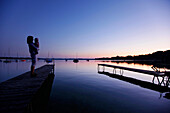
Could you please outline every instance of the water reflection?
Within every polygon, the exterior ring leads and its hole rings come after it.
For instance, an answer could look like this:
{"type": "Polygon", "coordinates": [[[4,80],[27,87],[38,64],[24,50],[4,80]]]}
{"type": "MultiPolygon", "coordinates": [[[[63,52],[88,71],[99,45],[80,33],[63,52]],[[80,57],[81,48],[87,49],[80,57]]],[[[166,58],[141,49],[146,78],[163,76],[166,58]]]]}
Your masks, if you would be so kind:
{"type": "Polygon", "coordinates": [[[103,62],[109,64],[123,65],[123,66],[127,65],[132,66],[133,64],[135,68],[135,65],[142,67],[152,67],[153,66],[159,68],[160,70],[164,70],[165,69],[170,70],[170,64],[155,63],[154,62],[146,61],[138,61],[128,60],[130,61],[126,60],[128,61],[120,60],[114,60],[116,61],[112,60],[102,60],[104,61],[100,61],[98,62],[103,62]]]}
{"type": "MultiPolygon", "coordinates": [[[[170,103],[166,97],[168,93],[164,94],[164,90],[160,90],[160,92],[156,90],[157,88],[154,90],[144,87],[137,87],[141,84],[136,81],[130,80],[137,84],[133,84],[129,82],[125,81],[128,78],[124,78],[125,80],[123,80],[107,76],[103,74],[97,73],[97,64],[101,62],[92,61],[94,62],[79,61],[81,62],[75,64],[69,61],[65,62],[64,63],[60,61],[61,62],[56,62],[56,69],[54,82],[50,99],[48,108],[50,113],[58,112],[67,113],[80,113],[82,112],[87,113],[91,112],[96,113],[101,113],[124,112],[129,112],[138,113],[143,112],[147,113],[164,112],[168,112],[170,103]]],[[[139,74],[135,73],[135,75],[126,71],[125,75],[139,76],[143,77],[143,74],[139,74]]],[[[146,66],[142,68],[151,68],[150,66],[146,66]]],[[[124,65],[135,66],[132,64],[126,64],[124,65]]],[[[138,69],[138,65],[135,65],[138,69]]],[[[123,66],[124,64],[119,63],[123,66]]],[[[151,80],[153,79],[148,79],[151,80]]]]}
{"type": "MultiPolygon", "coordinates": [[[[82,113],[80,112],[89,113],[108,113],[117,112],[115,113],[124,112],[143,113],[168,112],[170,104],[169,97],[169,93],[161,91],[157,91],[150,88],[150,89],[145,86],[141,87],[138,81],[130,80],[137,84],[132,84],[126,80],[127,78],[123,78],[119,79],[102,74],[98,73],[97,69],[97,65],[101,61],[89,61],[91,62],[84,61],[80,61],[76,64],[69,60],[66,63],[64,59],[63,61],[55,61],[55,75],[50,96],[48,104],[48,112],[51,113],[82,113]],[[122,81],[121,79],[126,79],[122,81]]],[[[28,71],[31,64],[30,62],[17,62],[19,63],[14,62],[6,64],[1,61],[0,66],[1,79],[6,80],[10,78],[18,75],[28,71]],[[7,68],[9,73],[7,75],[7,68]]],[[[125,76],[130,78],[132,77],[137,80],[146,81],[152,81],[153,77],[149,76],[146,76],[142,74],[131,72],[125,72],[125,76]]],[[[132,67],[144,69],[148,69],[152,70],[150,65],[143,65],[135,64],[119,63],[119,64],[112,62],[106,62],[116,65],[132,67]]],[[[47,64],[43,61],[37,62],[37,67],[47,64]]]]}
{"type": "MultiPolygon", "coordinates": [[[[122,76],[120,75],[107,72],[103,72],[102,70],[102,72],[98,71],[99,74],[103,74],[111,77],[114,78],[124,81],[137,85],[142,87],[145,88],[160,92],[160,93],[169,92],[170,90],[170,88],[168,87],[166,87],[152,83],[144,81],[138,80],[133,78],[122,76]]],[[[167,99],[169,95],[166,95],[168,96],[165,96],[167,99]]]]}
{"type": "MultiPolygon", "coordinates": [[[[26,62],[19,61],[17,62],[13,61],[10,63],[6,63],[0,62],[0,82],[2,82],[14,77],[15,77],[28,71],[30,71],[30,67],[31,63],[28,59],[26,62]]],[[[45,63],[41,61],[38,61],[36,67],[37,68],[43,65],[45,65],[45,63]]]]}

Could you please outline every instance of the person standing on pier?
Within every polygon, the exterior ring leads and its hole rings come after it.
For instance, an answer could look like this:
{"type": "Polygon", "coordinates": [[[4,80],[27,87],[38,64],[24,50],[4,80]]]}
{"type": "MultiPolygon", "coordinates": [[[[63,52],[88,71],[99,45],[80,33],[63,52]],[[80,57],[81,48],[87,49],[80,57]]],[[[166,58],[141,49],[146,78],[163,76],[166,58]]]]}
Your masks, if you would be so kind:
{"type": "Polygon", "coordinates": [[[32,61],[31,70],[31,76],[35,76],[38,74],[34,73],[36,61],[36,54],[38,53],[36,53],[38,50],[38,48],[34,45],[33,40],[33,36],[28,36],[27,39],[27,43],[29,47],[29,51],[31,56],[32,61]]]}

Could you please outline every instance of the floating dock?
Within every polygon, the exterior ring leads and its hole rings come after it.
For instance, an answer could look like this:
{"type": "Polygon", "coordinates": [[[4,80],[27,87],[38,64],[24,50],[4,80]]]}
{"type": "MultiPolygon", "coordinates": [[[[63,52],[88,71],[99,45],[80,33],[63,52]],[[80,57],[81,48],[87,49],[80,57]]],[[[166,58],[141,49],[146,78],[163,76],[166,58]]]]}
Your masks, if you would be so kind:
{"type": "Polygon", "coordinates": [[[168,72],[158,72],[146,70],[140,69],[131,68],[127,67],[118,66],[106,64],[98,64],[98,72],[100,68],[99,67],[99,66],[103,66],[103,72],[105,69],[105,67],[111,67],[115,69],[127,70],[130,71],[142,73],[151,75],[160,76],[170,76],[170,72],[166,71],[168,72]]]}
{"type": "Polygon", "coordinates": [[[126,67],[112,65],[106,64],[98,64],[98,72],[99,74],[103,74],[111,77],[114,78],[127,82],[129,82],[129,83],[137,85],[142,87],[145,88],[160,92],[160,98],[162,95],[162,93],[166,93],[165,94],[164,98],[170,99],[170,87],[169,89],[170,77],[169,72],[158,72],[146,70],[130,68],[126,67]],[[126,70],[136,72],[152,75],[153,75],[153,79],[152,82],[150,82],[144,81],[129,77],[123,76],[123,70],[126,70]],[[113,72],[112,73],[108,72],[105,72],[105,67],[109,67],[113,68],[113,72]],[[116,74],[116,69],[120,69],[120,74],[116,74]],[[155,78],[157,78],[158,84],[155,84],[154,82],[155,78]],[[102,71],[100,71],[100,66],[104,66],[103,67],[102,71]],[[161,77],[161,81],[160,79],[161,77]]]}
{"type": "Polygon", "coordinates": [[[3,113],[41,113],[46,112],[45,110],[51,90],[52,85],[54,77],[54,65],[45,65],[41,67],[35,70],[35,71],[37,74],[37,76],[36,77],[32,77],[30,76],[30,72],[27,72],[18,76],[1,83],[0,84],[0,112],[3,113]]]}
{"type": "Polygon", "coordinates": [[[102,72],[105,72],[105,67],[109,67],[113,68],[113,74],[117,74],[116,71],[116,69],[120,69],[120,75],[123,75],[123,70],[134,71],[132,72],[137,72],[145,74],[153,75],[153,78],[152,83],[154,83],[155,79],[156,78],[157,78],[158,84],[158,85],[162,85],[168,87],[170,82],[170,73],[169,71],[159,72],[147,70],[139,69],[132,68],[120,66],[111,65],[107,64],[98,64],[98,72],[101,72],[100,70],[100,66],[103,66],[103,70],[102,72]]]}

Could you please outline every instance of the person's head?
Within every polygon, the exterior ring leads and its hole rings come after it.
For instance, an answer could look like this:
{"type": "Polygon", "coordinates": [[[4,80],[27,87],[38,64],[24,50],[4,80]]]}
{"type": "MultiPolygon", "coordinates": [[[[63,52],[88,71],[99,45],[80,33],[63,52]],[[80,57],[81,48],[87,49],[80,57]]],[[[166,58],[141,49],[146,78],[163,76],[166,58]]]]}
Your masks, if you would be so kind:
{"type": "Polygon", "coordinates": [[[39,42],[37,37],[36,39],[35,37],[35,43],[39,42]]]}
{"type": "Polygon", "coordinates": [[[27,39],[27,44],[33,43],[33,36],[28,36],[27,39]]]}

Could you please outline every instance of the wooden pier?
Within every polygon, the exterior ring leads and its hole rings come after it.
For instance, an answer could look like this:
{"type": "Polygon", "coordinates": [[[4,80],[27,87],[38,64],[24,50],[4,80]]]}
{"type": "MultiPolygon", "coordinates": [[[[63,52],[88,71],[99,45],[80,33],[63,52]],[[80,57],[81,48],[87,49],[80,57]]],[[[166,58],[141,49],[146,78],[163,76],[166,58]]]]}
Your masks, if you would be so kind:
{"type": "Polygon", "coordinates": [[[99,71],[99,66],[103,66],[103,70],[105,66],[106,67],[111,67],[115,69],[119,69],[131,71],[136,72],[147,74],[151,75],[155,75],[159,76],[168,75],[170,76],[170,72],[158,72],[146,70],[140,69],[131,68],[119,66],[112,65],[106,64],[98,64],[98,69],[99,71]]]}
{"type": "Polygon", "coordinates": [[[46,112],[45,110],[48,100],[50,94],[53,81],[54,77],[54,65],[45,65],[35,70],[35,71],[37,74],[37,76],[36,77],[32,77],[30,76],[30,72],[27,72],[18,76],[1,83],[0,84],[0,112],[3,113],[36,113],[40,112],[42,113],[46,112]]]}
{"type": "Polygon", "coordinates": [[[147,70],[139,69],[132,68],[120,66],[111,65],[107,64],[98,64],[98,72],[100,72],[100,66],[103,66],[103,71],[101,72],[105,72],[105,67],[109,67],[113,68],[113,74],[116,74],[116,69],[119,69],[120,71],[120,75],[123,75],[123,70],[134,71],[132,72],[137,72],[145,74],[153,75],[153,78],[152,83],[154,83],[155,79],[156,78],[157,78],[158,84],[159,85],[163,85],[168,87],[170,82],[170,73],[169,71],[159,72],[147,70]]]}
{"type": "Polygon", "coordinates": [[[98,72],[99,74],[103,74],[108,76],[114,78],[127,82],[128,82],[132,84],[137,85],[141,87],[156,91],[160,92],[160,99],[162,96],[162,92],[163,93],[165,93],[165,96],[163,96],[165,98],[170,99],[170,89],[169,85],[170,81],[170,77],[169,72],[158,72],[146,70],[130,68],[126,67],[112,65],[106,64],[98,64],[98,72]],[[153,75],[153,79],[152,82],[149,82],[140,80],[130,77],[123,76],[123,70],[125,70],[137,72],[146,74],[153,75]],[[105,67],[109,67],[113,68],[113,72],[112,73],[108,72],[105,72],[105,67]],[[116,74],[116,69],[120,69],[120,74],[116,74]],[[157,78],[158,84],[155,84],[154,81],[155,78],[157,78]],[[103,67],[102,71],[100,71],[100,66],[104,66],[103,67]],[[160,79],[161,77],[161,81],[160,79]]]}

